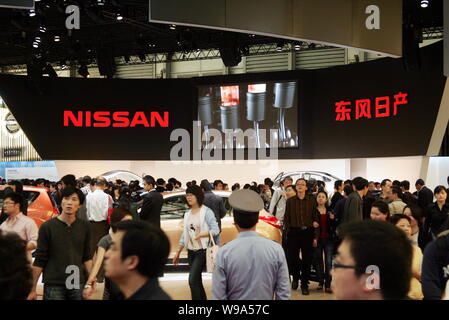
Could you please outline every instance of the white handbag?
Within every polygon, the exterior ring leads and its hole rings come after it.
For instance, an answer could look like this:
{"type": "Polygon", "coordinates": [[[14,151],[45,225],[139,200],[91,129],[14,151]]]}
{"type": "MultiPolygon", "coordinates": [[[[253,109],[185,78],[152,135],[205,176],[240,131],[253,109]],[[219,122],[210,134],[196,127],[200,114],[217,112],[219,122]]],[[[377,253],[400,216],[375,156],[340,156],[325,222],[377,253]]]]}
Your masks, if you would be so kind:
{"type": "Polygon", "coordinates": [[[206,262],[207,272],[209,273],[213,273],[215,268],[217,251],[218,251],[219,247],[215,242],[211,232],[209,232],[210,239],[212,240],[212,246],[207,247],[206,252],[206,262]]]}

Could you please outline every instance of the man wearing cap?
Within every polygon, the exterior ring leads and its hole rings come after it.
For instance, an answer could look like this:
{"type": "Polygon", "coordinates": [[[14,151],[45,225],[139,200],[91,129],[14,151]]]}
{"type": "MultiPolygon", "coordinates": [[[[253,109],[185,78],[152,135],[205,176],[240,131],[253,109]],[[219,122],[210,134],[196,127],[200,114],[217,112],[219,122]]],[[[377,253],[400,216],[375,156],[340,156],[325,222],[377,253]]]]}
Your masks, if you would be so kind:
{"type": "Polygon", "coordinates": [[[212,294],[214,300],[270,300],[274,298],[278,300],[290,300],[290,284],[287,263],[283,249],[278,243],[262,237],[256,233],[256,225],[258,221],[259,211],[265,207],[260,196],[252,190],[244,189],[233,192],[229,198],[229,202],[233,209],[234,220],[239,236],[219,249],[216,258],[216,265],[212,281],[212,294]]]}

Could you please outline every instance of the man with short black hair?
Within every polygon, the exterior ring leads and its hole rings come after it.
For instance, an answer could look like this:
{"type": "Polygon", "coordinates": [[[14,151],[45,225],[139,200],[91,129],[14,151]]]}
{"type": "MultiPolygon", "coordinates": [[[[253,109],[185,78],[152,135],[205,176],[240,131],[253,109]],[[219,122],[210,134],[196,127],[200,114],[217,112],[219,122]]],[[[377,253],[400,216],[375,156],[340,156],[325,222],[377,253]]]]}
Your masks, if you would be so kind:
{"type": "Polygon", "coordinates": [[[342,196],[343,188],[343,181],[341,180],[337,180],[334,184],[334,193],[331,198],[329,209],[333,210],[338,201],[344,198],[343,194],[342,196]]]}
{"type": "Polygon", "coordinates": [[[333,263],[332,276],[332,290],[338,300],[400,300],[407,299],[412,275],[412,258],[413,250],[409,240],[404,232],[390,223],[368,220],[349,223],[342,227],[340,235],[343,239],[333,263]]]}
{"type": "Polygon", "coordinates": [[[216,265],[212,280],[212,291],[213,299],[220,300],[270,300],[274,298],[278,300],[288,300],[290,296],[288,269],[284,252],[280,245],[257,234],[255,230],[258,222],[259,212],[264,207],[262,199],[257,194],[250,190],[245,189],[236,191],[229,197],[230,204],[233,208],[233,213],[235,225],[239,233],[239,237],[221,247],[216,256],[216,265]]]}
{"type": "Polygon", "coordinates": [[[81,190],[85,196],[90,193],[92,192],[91,186],[92,178],[89,176],[84,176],[82,179],[83,188],[82,186],[81,190]]]}
{"type": "Polygon", "coordinates": [[[423,179],[418,179],[415,184],[416,189],[417,191],[418,205],[422,208],[423,212],[427,212],[427,209],[429,205],[433,203],[434,195],[432,191],[428,188],[425,185],[425,183],[423,179]]]}
{"type": "Polygon", "coordinates": [[[378,221],[388,221],[388,220],[390,216],[389,205],[383,201],[379,200],[377,200],[372,204],[370,216],[371,220],[378,221]]]}
{"type": "Polygon", "coordinates": [[[168,239],[164,232],[158,227],[143,221],[122,221],[116,224],[117,231],[112,234],[112,243],[111,248],[105,253],[105,275],[115,283],[120,289],[125,300],[171,300],[171,298],[159,285],[158,276],[163,272],[170,250],[170,244],[168,239]]]}
{"type": "Polygon", "coordinates": [[[220,191],[223,190],[223,181],[221,180],[215,180],[213,184],[214,186],[214,190],[220,191]]]}
{"type": "Polygon", "coordinates": [[[84,195],[81,190],[68,186],[62,190],[62,211],[60,215],[43,223],[40,228],[33,266],[33,287],[27,299],[34,300],[37,298],[36,289],[39,277],[43,272],[44,294],[43,300],[81,300],[84,284],[86,280],[86,276],[84,269],[90,274],[92,267],[92,254],[90,246],[90,227],[87,221],[81,220],[76,218],[76,213],[80,206],[84,201],[84,195]]]}
{"type": "Polygon", "coordinates": [[[143,201],[141,210],[140,215],[140,219],[149,222],[155,226],[160,228],[160,215],[163,204],[163,197],[160,193],[156,191],[155,186],[155,181],[153,177],[148,175],[143,178],[144,182],[144,190],[148,192],[142,196],[143,201]]]}
{"type": "Polygon", "coordinates": [[[162,193],[166,191],[167,191],[166,188],[166,183],[164,179],[162,178],[158,178],[156,182],[156,191],[160,193],[162,193]]]}
{"type": "Polygon", "coordinates": [[[357,177],[353,179],[353,186],[356,192],[351,193],[348,197],[345,204],[344,211],[342,219],[342,223],[345,223],[355,221],[363,221],[363,197],[367,194],[368,190],[368,181],[361,177],[357,177]]]}
{"type": "MultiPolygon", "coordinates": [[[[214,194],[212,191],[212,187],[208,180],[205,179],[201,181],[200,186],[204,194],[203,206],[204,205],[209,208],[213,211],[217,221],[220,232],[221,234],[221,221],[225,216],[227,211],[224,205],[223,199],[219,196],[214,194]]],[[[220,242],[220,235],[215,237],[215,241],[218,245],[220,242]]]]}
{"type": "Polygon", "coordinates": [[[392,181],[389,179],[383,179],[380,185],[381,187],[381,191],[377,197],[376,200],[380,200],[384,201],[388,204],[390,201],[388,195],[391,190],[392,185],[392,181]]]}
{"type": "Polygon", "coordinates": [[[408,205],[417,205],[417,199],[410,191],[410,183],[408,180],[404,180],[400,182],[400,187],[403,193],[403,199],[402,197],[403,202],[407,204],[408,205]]]}

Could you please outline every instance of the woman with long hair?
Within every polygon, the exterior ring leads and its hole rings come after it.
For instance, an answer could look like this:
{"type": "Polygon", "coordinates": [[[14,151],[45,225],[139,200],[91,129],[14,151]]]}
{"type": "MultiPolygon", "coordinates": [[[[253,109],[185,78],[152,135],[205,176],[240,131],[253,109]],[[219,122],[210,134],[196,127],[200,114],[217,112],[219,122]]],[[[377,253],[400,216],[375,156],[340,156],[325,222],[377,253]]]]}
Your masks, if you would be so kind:
{"type": "Polygon", "coordinates": [[[329,208],[328,205],[328,194],[321,188],[316,195],[316,199],[318,215],[320,219],[320,236],[315,249],[315,258],[317,269],[317,274],[319,285],[317,290],[322,290],[324,285],[326,293],[332,293],[331,286],[331,276],[330,271],[332,267],[332,261],[334,253],[336,236],[335,231],[335,216],[329,208]],[[324,263],[322,262],[324,257],[324,263]]]}

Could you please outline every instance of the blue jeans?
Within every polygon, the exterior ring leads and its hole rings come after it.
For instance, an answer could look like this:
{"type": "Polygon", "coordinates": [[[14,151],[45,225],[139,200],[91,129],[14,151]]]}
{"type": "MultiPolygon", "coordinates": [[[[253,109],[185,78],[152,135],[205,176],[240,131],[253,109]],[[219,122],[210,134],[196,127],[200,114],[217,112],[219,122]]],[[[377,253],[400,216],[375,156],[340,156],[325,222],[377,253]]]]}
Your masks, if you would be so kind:
{"type": "Polygon", "coordinates": [[[60,285],[45,285],[44,283],[44,291],[43,300],[82,300],[83,285],[79,288],[81,289],[68,289],[64,286],[60,285]]]}
{"type": "Polygon", "coordinates": [[[192,296],[192,300],[207,300],[207,296],[204,289],[202,281],[202,272],[206,265],[206,249],[201,249],[199,250],[188,250],[188,262],[190,267],[189,280],[189,284],[192,296]]]}
{"type": "Polygon", "coordinates": [[[332,267],[332,261],[334,253],[335,248],[335,244],[332,240],[326,239],[320,239],[317,246],[314,251],[315,255],[314,256],[314,261],[316,262],[317,278],[320,285],[324,285],[326,288],[330,288],[331,284],[331,276],[330,271],[332,267]],[[323,263],[323,253],[324,255],[324,266],[323,263]]]}

